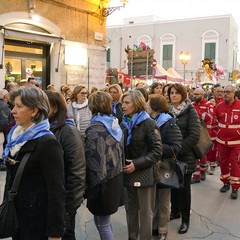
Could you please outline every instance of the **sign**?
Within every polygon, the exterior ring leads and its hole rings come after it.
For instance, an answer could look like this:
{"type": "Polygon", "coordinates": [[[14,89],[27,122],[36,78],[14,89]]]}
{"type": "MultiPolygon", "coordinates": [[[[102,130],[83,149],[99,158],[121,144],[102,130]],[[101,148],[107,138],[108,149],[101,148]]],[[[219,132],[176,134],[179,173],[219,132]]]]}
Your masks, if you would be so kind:
{"type": "Polygon", "coordinates": [[[101,32],[95,32],[95,40],[102,41],[103,40],[103,36],[101,32]]]}

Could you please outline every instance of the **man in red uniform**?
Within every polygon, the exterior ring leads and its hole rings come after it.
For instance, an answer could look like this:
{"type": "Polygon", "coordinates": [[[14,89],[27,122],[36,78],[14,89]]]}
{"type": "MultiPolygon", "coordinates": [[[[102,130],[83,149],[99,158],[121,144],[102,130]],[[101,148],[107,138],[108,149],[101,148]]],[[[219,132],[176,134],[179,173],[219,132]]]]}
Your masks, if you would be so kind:
{"type": "Polygon", "coordinates": [[[234,98],[235,91],[233,86],[229,85],[224,88],[224,100],[216,106],[215,114],[218,121],[218,131],[217,135],[216,140],[218,144],[218,149],[220,154],[220,160],[221,176],[220,178],[224,185],[220,190],[220,192],[227,192],[230,188],[230,182],[232,187],[231,199],[237,199],[238,195],[238,189],[240,186],[240,101],[234,98]]]}
{"type": "Polygon", "coordinates": [[[217,87],[213,89],[213,93],[216,103],[217,104],[218,104],[224,100],[224,91],[222,87],[221,86],[217,86],[217,87]]]}
{"type": "MultiPolygon", "coordinates": [[[[214,112],[213,108],[213,104],[206,99],[204,97],[204,91],[202,88],[198,88],[194,90],[194,102],[193,104],[198,114],[200,120],[202,120],[205,122],[208,129],[210,135],[211,127],[211,122],[213,118],[213,112],[214,112]]],[[[206,171],[208,167],[208,165],[207,154],[204,158],[200,159],[199,160],[198,158],[196,171],[193,173],[192,178],[192,183],[200,183],[200,180],[204,181],[206,178],[206,171]]]]}

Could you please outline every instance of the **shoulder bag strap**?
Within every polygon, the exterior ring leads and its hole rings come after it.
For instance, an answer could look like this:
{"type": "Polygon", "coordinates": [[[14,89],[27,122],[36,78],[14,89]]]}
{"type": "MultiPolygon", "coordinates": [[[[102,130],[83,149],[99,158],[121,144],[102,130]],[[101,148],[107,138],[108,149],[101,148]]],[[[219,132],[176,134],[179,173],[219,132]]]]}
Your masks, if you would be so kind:
{"type": "Polygon", "coordinates": [[[172,149],[173,156],[177,164],[178,160],[177,157],[172,147],[170,145],[171,151],[172,149]]]}
{"type": "Polygon", "coordinates": [[[24,168],[31,154],[32,153],[26,153],[21,161],[20,165],[19,166],[13,182],[11,189],[9,193],[9,201],[13,201],[15,196],[17,193],[18,188],[21,180],[24,168]]]}

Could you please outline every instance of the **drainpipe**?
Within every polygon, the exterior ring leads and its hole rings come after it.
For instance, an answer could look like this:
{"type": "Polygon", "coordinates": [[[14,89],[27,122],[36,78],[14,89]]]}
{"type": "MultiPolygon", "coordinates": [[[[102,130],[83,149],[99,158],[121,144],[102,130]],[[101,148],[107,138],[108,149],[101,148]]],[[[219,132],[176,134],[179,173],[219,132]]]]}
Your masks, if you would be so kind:
{"type": "Polygon", "coordinates": [[[120,52],[120,68],[119,68],[121,72],[122,66],[122,37],[120,37],[120,50],[119,48],[120,52]]]}

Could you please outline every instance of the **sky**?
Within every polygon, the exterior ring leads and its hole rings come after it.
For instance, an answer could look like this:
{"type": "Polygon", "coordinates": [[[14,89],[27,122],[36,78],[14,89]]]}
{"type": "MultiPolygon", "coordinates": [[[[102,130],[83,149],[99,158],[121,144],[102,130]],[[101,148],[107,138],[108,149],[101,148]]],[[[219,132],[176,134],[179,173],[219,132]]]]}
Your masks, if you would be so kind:
{"type": "MultiPolygon", "coordinates": [[[[237,23],[238,27],[240,27],[240,0],[128,0],[128,2],[125,7],[126,8],[121,8],[110,15],[107,19],[107,26],[123,24],[123,18],[136,17],[141,16],[154,15],[159,17],[164,20],[170,20],[191,18],[213,16],[220,15],[231,14],[237,23]]],[[[121,5],[120,0],[111,0],[109,6],[117,6],[121,5]]]]}

